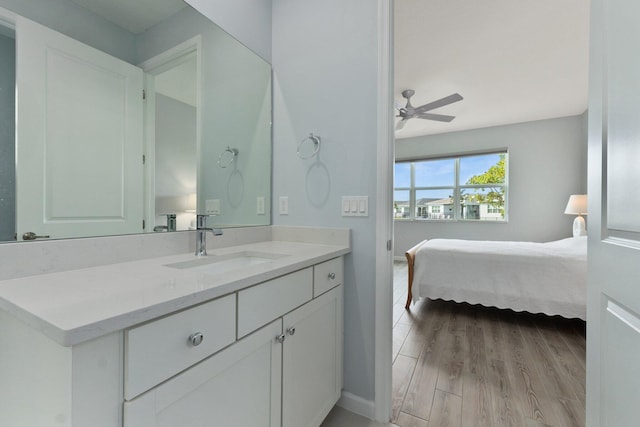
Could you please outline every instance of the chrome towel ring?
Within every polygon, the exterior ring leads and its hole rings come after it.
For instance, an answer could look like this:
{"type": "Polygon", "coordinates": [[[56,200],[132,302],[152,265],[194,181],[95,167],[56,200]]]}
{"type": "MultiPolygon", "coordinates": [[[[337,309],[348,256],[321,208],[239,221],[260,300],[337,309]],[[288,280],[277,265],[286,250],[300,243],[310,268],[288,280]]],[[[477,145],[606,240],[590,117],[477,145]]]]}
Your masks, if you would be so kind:
{"type": "Polygon", "coordinates": [[[303,159],[308,159],[316,156],[319,151],[321,142],[321,136],[315,136],[310,132],[309,136],[301,141],[297,148],[297,154],[299,158],[303,159]],[[307,151],[311,151],[311,154],[306,154],[307,151]],[[306,150],[305,148],[308,146],[306,150]]]}
{"type": "Polygon", "coordinates": [[[230,166],[234,161],[238,155],[239,152],[238,149],[227,147],[220,155],[217,162],[221,168],[226,168],[230,166]]]}

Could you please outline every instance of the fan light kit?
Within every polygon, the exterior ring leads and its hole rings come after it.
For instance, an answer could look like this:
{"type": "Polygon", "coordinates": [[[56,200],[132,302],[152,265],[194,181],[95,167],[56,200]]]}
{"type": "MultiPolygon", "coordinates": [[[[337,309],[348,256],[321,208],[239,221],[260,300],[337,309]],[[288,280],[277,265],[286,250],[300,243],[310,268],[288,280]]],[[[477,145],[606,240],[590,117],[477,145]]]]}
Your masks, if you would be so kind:
{"type": "Polygon", "coordinates": [[[415,94],[415,90],[407,89],[402,92],[402,96],[407,100],[406,106],[404,107],[397,106],[399,113],[396,117],[400,117],[401,119],[396,126],[396,130],[399,130],[403,128],[407,120],[414,118],[419,118],[429,120],[444,122],[450,122],[456,117],[454,116],[428,113],[428,111],[462,100],[463,98],[460,94],[456,93],[432,102],[423,105],[419,107],[414,107],[411,105],[410,98],[415,94]]]}

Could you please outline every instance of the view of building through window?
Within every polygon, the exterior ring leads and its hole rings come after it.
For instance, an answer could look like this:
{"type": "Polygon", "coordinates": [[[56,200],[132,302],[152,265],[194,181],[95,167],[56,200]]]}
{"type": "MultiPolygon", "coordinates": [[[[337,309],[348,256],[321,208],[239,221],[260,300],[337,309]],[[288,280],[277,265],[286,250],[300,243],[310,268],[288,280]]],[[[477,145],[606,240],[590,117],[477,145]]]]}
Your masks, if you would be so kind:
{"type": "Polygon", "coordinates": [[[407,162],[396,162],[395,167],[394,216],[397,219],[422,220],[463,220],[486,221],[504,221],[507,217],[507,152],[493,153],[423,160],[407,162]]]}

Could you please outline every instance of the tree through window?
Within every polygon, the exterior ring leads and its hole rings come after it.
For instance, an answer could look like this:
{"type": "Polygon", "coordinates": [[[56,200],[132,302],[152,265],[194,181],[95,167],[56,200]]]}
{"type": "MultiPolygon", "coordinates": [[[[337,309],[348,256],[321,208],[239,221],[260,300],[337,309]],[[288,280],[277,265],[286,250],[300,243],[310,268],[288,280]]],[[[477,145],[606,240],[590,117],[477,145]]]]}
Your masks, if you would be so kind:
{"type": "Polygon", "coordinates": [[[468,155],[406,162],[398,161],[395,166],[394,218],[398,219],[421,220],[505,221],[507,217],[507,196],[508,154],[504,151],[484,154],[468,155]]]}

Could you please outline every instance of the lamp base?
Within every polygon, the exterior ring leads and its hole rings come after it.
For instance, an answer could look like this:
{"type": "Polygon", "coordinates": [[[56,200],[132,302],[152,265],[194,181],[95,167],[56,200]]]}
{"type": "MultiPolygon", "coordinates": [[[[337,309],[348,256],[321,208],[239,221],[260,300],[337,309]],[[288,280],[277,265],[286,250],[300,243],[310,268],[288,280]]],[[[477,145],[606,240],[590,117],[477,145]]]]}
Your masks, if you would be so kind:
{"type": "Polygon", "coordinates": [[[587,234],[585,221],[583,217],[579,215],[575,218],[575,219],[573,223],[573,237],[577,237],[586,236],[587,234]]]}

